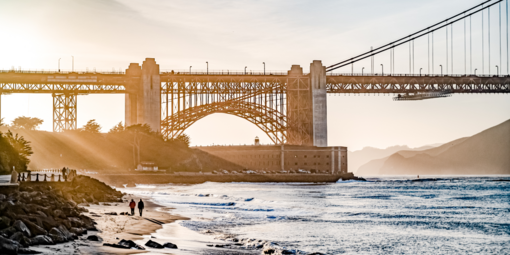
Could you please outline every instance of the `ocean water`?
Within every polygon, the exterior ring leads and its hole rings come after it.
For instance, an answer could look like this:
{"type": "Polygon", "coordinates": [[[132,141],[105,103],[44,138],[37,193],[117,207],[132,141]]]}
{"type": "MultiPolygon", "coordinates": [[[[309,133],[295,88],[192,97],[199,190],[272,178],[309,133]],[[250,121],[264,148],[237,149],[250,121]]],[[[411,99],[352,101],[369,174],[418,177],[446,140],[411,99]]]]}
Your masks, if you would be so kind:
{"type": "Polygon", "coordinates": [[[255,249],[257,243],[302,254],[316,252],[330,254],[510,254],[510,182],[497,180],[505,179],[509,181],[510,177],[460,177],[413,180],[402,177],[372,178],[366,182],[356,181],[341,181],[329,184],[281,183],[207,183],[195,185],[139,185],[135,188],[121,189],[122,191],[150,196],[157,203],[174,208],[171,212],[192,218],[178,223],[188,229],[230,241],[234,238],[240,239],[241,245],[235,248],[261,253],[261,249],[255,249]]]}

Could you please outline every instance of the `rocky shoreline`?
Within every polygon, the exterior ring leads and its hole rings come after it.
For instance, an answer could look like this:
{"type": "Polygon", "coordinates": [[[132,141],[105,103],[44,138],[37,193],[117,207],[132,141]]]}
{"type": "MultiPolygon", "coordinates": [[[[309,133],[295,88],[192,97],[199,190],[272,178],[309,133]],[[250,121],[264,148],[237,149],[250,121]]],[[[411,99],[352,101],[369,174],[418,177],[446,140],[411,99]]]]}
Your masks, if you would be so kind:
{"type": "Polygon", "coordinates": [[[78,176],[73,182],[63,183],[26,182],[20,184],[19,190],[10,191],[5,194],[0,194],[0,254],[36,254],[41,252],[30,249],[30,246],[41,245],[53,245],[74,240],[90,231],[97,230],[93,219],[83,214],[88,210],[78,206],[77,203],[117,202],[122,201],[122,193],[113,189],[109,186],[87,176],[78,176]]]}

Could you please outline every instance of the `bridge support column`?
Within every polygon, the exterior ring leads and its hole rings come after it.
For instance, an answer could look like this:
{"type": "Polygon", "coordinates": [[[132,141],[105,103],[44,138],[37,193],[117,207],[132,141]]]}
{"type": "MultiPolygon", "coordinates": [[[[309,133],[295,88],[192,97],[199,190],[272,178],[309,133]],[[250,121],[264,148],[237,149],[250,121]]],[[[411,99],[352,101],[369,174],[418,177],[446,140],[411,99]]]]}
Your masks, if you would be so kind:
{"type": "Polygon", "coordinates": [[[77,129],[77,94],[71,93],[65,92],[67,93],[53,93],[53,132],[62,132],[65,130],[73,130],[77,129]]]}
{"type": "Polygon", "coordinates": [[[160,132],[161,128],[161,86],[159,70],[159,65],[156,63],[154,58],[146,58],[141,67],[141,69],[138,64],[130,64],[130,68],[125,71],[129,77],[128,93],[126,94],[125,109],[125,118],[126,126],[137,124],[148,124],[153,131],[160,132]]]}
{"type": "Polygon", "coordinates": [[[303,75],[302,68],[298,65],[293,65],[288,73],[287,80],[287,120],[287,144],[295,145],[313,146],[313,119],[312,96],[308,77],[303,75]]]}
{"type": "Polygon", "coordinates": [[[314,60],[310,65],[310,84],[312,95],[313,119],[313,145],[320,147],[327,147],[327,102],[326,79],[326,69],[319,60],[314,60]]]}
{"type": "Polygon", "coordinates": [[[287,144],[298,145],[327,147],[327,102],[326,79],[326,73],[325,68],[320,61],[317,60],[310,64],[310,72],[309,76],[304,76],[301,66],[293,65],[291,69],[288,73],[287,92],[287,116],[288,120],[287,135],[287,144]]]}

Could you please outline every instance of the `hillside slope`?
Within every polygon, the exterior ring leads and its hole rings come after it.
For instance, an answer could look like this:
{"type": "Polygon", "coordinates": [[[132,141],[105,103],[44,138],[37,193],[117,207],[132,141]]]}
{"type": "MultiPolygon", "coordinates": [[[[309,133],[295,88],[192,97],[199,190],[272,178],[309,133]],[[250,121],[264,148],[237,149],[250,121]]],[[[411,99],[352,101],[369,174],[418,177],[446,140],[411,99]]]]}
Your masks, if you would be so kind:
{"type": "Polygon", "coordinates": [[[387,157],[397,152],[406,150],[410,152],[415,151],[420,151],[432,148],[435,146],[425,146],[417,148],[410,148],[404,145],[403,146],[397,145],[396,146],[392,146],[385,149],[381,149],[372,147],[366,147],[361,150],[351,152],[350,150],[348,153],[348,165],[349,171],[356,173],[362,165],[363,165],[374,159],[378,159],[387,157]]]}
{"type": "MultiPolygon", "coordinates": [[[[68,167],[76,169],[83,169],[107,172],[125,171],[134,168],[136,155],[132,145],[133,139],[128,133],[115,135],[105,134],[97,134],[75,131],[68,131],[59,133],[40,131],[12,130],[23,136],[30,142],[34,153],[30,158],[29,169],[43,169],[68,167]]],[[[155,136],[144,135],[140,142],[140,161],[153,161],[162,169],[170,171],[210,171],[219,169],[236,170],[241,169],[241,167],[222,159],[195,149],[189,148],[181,144],[166,142],[155,136]]]]}
{"type": "Polygon", "coordinates": [[[497,174],[510,174],[510,119],[498,125],[483,131],[471,137],[458,139],[439,147],[419,152],[407,152],[409,151],[398,152],[386,158],[372,161],[360,167],[360,169],[357,174],[366,176],[371,175],[474,175],[497,174]]]}

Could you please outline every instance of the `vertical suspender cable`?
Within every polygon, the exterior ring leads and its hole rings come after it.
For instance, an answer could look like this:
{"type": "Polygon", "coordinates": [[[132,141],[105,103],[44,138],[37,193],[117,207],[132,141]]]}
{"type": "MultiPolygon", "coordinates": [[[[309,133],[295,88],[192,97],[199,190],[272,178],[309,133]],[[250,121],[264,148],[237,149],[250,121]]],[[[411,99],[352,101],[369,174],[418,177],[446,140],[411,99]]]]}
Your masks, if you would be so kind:
{"type": "Polygon", "coordinates": [[[409,43],[409,74],[411,74],[411,40],[409,43]]]}
{"type": "Polygon", "coordinates": [[[489,64],[488,68],[489,76],[491,73],[491,52],[490,47],[491,49],[491,45],[490,38],[491,40],[490,33],[490,6],[488,9],[488,66],[489,64]]]}
{"type": "Polygon", "coordinates": [[[413,75],[415,72],[415,63],[414,48],[414,40],[412,41],[413,43],[412,49],[413,51],[413,75]]]}
{"type": "Polygon", "coordinates": [[[432,69],[432,73],[435,74],[434,71],[434,32],[432,32],[432,44],[431,49],[432,47],[432,53],[431,58],[432,56],[432,66],[431,64],[432,69]]]}
{"type": "Polygon", "coordinates": [[[464,58],[465,66],[465,70],[464,74],[467,74],[467,70],[466,55],[466,18],[464,18],[464,58]]]}
{"type": "Polygon", "coordinates": [[[509,67],[509,51],[508,53],[509,48],[509,44],[508,39],[509,39],[508,34],[508,0],[506,0],[506,40],[507,48],[506,52],[507,58],[506,57],[507,63],[507,74],[510,74],[509,67]]]}
{"type": "MultiPolygon", "coordinates": [[[[501,32],[501,1],[499,4],[499,36],[499,69],[502,69],[502,49],[501,32]]],[[[501,71],[500,73],[502,73],[501,71]]]]}
{"type": "MultiPolygon", "coordinates": [[[[374,57],[372,54],[371,59],[371,72],[373,75],[374,71],[374,57]]],[[[371,47],[371,52],[373,52],[373,47],[371,47]]]]}
{"type": "Polygon", "coordinates": [[[451,24],[451,72],[452,76],[454,72],[453,70],[454,62],[453,55],[454,57],[453,50],[453,42],[454,44],[453,37],[453,24],[451,24]]]}
{"type": "Polygon", "coordinates": [[[427,72],[430,76],[430,33],[427,34],[428,38],[427,52],[428,60],[427,72]]]}
{"type": "Polygon", "coordinates": [[[445,27],[446,33],[446,62],[445,69],[446,67],[445,74],[448,74],[448,65],[449,67],[448,58],[449,58],[448,53],[449,55],[448,50],[448,26],[445,27]]]}
{"type": "Polygon", "coordinates": [[[472,17],[470,14],[470,74],[474,73],[473,72],[472,65],[472,17]]]}
{"type": "MultiPolygon", "coordinates": [[[[482,10],[482,74],[484,74],[484,13],[482,10]]],[[[482,6],[483,8],[483,5],[482,6]]]]}

